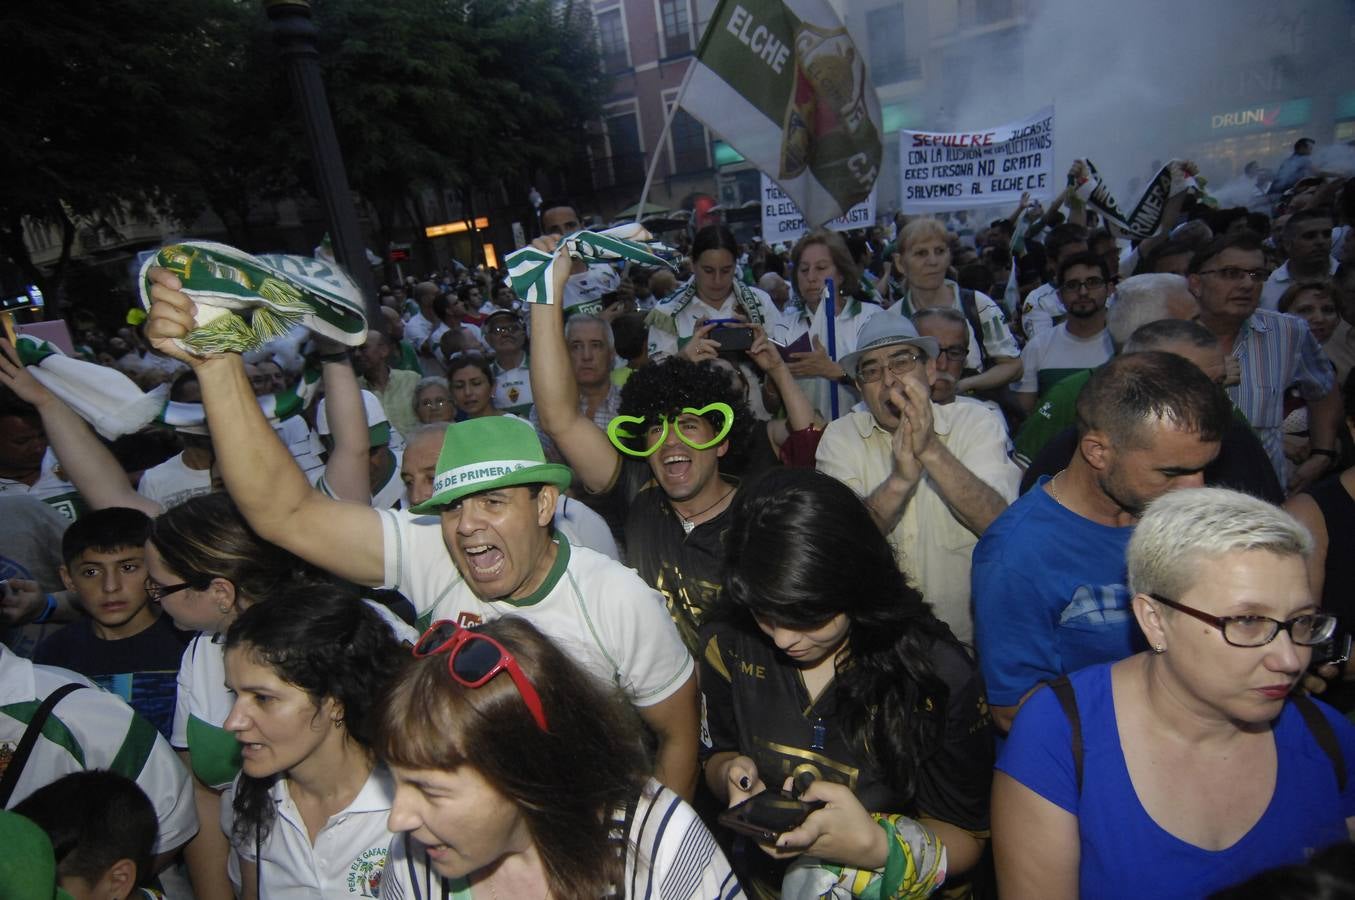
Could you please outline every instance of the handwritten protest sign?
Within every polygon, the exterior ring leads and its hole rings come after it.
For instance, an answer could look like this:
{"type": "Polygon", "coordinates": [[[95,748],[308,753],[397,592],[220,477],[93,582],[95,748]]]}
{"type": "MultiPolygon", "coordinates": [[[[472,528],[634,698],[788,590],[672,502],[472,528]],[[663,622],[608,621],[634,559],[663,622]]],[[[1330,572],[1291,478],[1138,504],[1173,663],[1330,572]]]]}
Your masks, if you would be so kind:
{"type": "Polygon", "coordinates": [[[906,213],[953,210],[999,205],[1015,205],[1024,191],[1034,198],[1048,200],[1055,194],[1054,169],[1054,113],[1052,105],[1023,120],[978,132],[941,133],[904,130],[900,132],[900,163],[901,209],[906,213]]]}

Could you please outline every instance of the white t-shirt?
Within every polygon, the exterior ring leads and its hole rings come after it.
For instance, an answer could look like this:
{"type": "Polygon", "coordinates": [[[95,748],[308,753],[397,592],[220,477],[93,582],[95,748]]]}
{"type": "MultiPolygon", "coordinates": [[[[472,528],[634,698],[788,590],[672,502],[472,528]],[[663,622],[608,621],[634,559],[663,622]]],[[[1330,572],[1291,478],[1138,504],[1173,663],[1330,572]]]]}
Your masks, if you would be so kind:
{"type": "MultiPolygon", "coordinates": [[[[1287,290],[1295,283],[1295,278],[1291,276],[1287,262],[1273,271],[1263,287],[1259,303],[1259,307],[1270,310],[1278,310],[1279,301],[1287,290]]],[[[1333,256],[1329,258],[1329,267],[1328,276],[1334,276],[1341,263],[1333,256]]]]}
{"type": "Polygon", "coordinates": [[[514,368],[505,370],[500,368],[497,363],[493,365],[495,380],[493,403],[496,408],[524,418],[529,415],[534,401],[531,387],[528,356],[524,355],[521,364],[514,368]]]}
{"type": "Polygon", "coordinates": [[[1091,338],[1080,338],[1069,334],[1066,321],[1040,333],[1028,342],[1022,353],[1023,373],[1020,382],[1012,388],[1018,392],[1042,395],[1052,383],[1067,375],[1080,370],[1101,366],[1113,356],[1114,350],[1108,329],[1104,328],[1091,338]],[[1040,379],[1040,373],[1046,370],[1058,370],[1047,372],[1044,378],[1040,379]]]}
{"type": "MultiPolygon", "coordinates": [[[[262,863],[258,869],[259,896],[271,900],[307,900],[344,897],[369,898],[377,897],[393,836],[386,826],[394,794],[394,782],[388,770],[378,763],[353,801],[342,811],[330,817],[311,843],[306,825],[289,794],[287,779],[278,779],[269,791],[276,811],[272,826],[262,845],[262,863]]],[[[251,838],[239,841],[233,833],[234,818],[233,802],[238,779],[222,795],[220,825],[232,844],[229,875],[238,895],[242,887],[239,860],[256,863],[256,842],[251,838]]]]}
{"type": "MultiPolygon", "coordinates": [[[[788,303],[780,318],[769,330],[769,338],[784,346],[789,346],[808,332],[812,349],[814,337],[818,339],[831,356],[838,359],[856,350],[860,331],[870,319],[885,311],[877,305],[851,300],[842,305],[833,318],[834,340],[830,343],[827,327],[827,306],[823,303],[812,313],[797,300],[788,303]]],[[[840,384],[830,383],[828,379],[817,377],[796,379],[798,383],[826,423],[832,420],[832,391],[838,392],[838,417],[848,413],[859,398],[852,390],[840,384]]]]}
{"type": "Polygon", "coordinates": [[[446,618],[468,626],[514,613],[529,620],[593,675],[621,688],[636,707],[653,706],[675,693],[691,675],[695,667],[674,626],[661,595],[645,584],[634,570],[586,547],[571,546],[568,539],[557,535],[558,551],[556,561],[543,584],[529,599],[485,601],[476,595],[457,570],[444,543],[440,527],[430,527],[407,513],[381,511],[385,562],[385,586],[401,591],[413,604],[421,626],[446,618]]]}
{"type": "MultiPolygon", "coordinates": [[[[403,451],[392,446],[390,450],[394,458],[394,465],[388,478],[384,483],[370,498],[370,505],[376,509],[401,509],[406,497],[405,486],[400,476],[403,451]]],[[[324,477],[325,469],[313,473],[312,483],[316,489],[333,499],[337,499],[324,477]]]]}
{"type": "Polygon", "coordinates": [[[1051,329],[1056,321],[1066,317],[1067,311],[1059,296],[1058,288],[1048,283],[1042,283],[1028,294],[1022,308],[1021,324],[1023,332],[1028,342],[1034,339],[1041,332],[1051,329]]]}
{"type": "Polygon", "coordinates": [[[139,494],[160,504],[163,509],[169,509],[193,497],[211,492],[211,469],[192,469],[184,463],[182,452],[168,460],[144,472],[137,489],[139,494]]]}
{"type": "Polygon", "coordinates": [[[0,494],[21,494],[41,500],[72,521],[77,518],[82,500],[75,486],[60,474],[59,461],[50,446],[46,451],[42,460],[38,479],[30,486],[21,481],[0,477],[0,494]]]}
{"type": "MultiPolygon", "coordinates": [[[[234,702],[225,685],[224,652],[224,635],[199,633],[191,642],[183,655],[177,680],[177,698],[170,743],[176,749],[189,751],[194,774],[206,785],[219,791],[228,787],[238,774],[239,747],[234,735],[223,728],[234,702]]],[[[384,618],[398,640],[414,644],[420,635],[383,606],[365,600],[384,618]]]]}
{"type": "Polygon", "coordinates": [[[275,432],[287,448],[302,470],[307,473],[323,468],[324,463],[319,454],[324,449],[302,416],[296,415],[282,420],[274,427],[275,432]]]}
{"type": "Polygon", "coordinates": [[[580,313],[596,315],[601,311],[601,296],[620,287],[621,277],[610,264],[597,264],[589,266],[584,272],[571,275],[566,284],[563,301],[563,306],[566,315],[580,313]]]}
{"type": "Polygon", "coordinates": [[[160,825],[155,850],[157,854],[174,849],[188,841],[199,830],[189,775],[162,736],[117,696],[100,689],[80,674],[56,667],[35,665],[0,646],[0,754],[7,760],[17,746],[37,705],[55,690],[72,681],[85,686],[63,698],[53,710],[21,774],[10,799],[11,807],[46,785],[70,773],[105,768],[135,781],[150,799],[160,825]]]}
{"type": "MultiPolygon", "coordinates": [[[[731,900],[746,897],[721,849],[693,809],[674,793],[651,779],[639,796],[626,840],[625,881],[619,896],[660,900],[731,900]]],[[[433,900],[442,896],[455,900],[469,900],[472,892],[464,880],[442,879],[429,865],[422,846],[404,833],[393,837],[386,871],[381,884],[381,900],[433,900]]],[[[626,810],[614,810],[613,820],[618,826],[626,820],[626,810]]]]}

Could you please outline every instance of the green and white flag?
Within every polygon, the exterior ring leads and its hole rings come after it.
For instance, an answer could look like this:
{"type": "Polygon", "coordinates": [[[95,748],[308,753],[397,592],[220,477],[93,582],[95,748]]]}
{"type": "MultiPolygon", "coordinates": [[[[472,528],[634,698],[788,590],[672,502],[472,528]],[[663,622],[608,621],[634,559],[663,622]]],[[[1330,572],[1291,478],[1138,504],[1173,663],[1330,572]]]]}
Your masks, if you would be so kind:
{"type": "Polygon", "coordinates": [[[547,253],[530,246],[511,252],[505,259],[509,278],[515,293],[527,303],[551,305],[561,302],[554,294],[554,286],[549,274],[553,261],[562,254],[590,263],[629,260],[653,267],[675,268],[665,257],[671,255],[671,249],[652,241],[652,236],[640,225],[632,223],[611,228],[601,232],[579,231],[563,238],[554,253],[547,253]]]}
{"type": "Polygon", "coordinates": [[[143,305],[150,309],[148,270],[156,265],[174,272],[198,307],[196,328],[177,343],[196,355],[220,352],[246,352],[282,336],[297,324],[349,347],[364,344],[367,330],[361,293],[349,277],[336,266],[323,260],[282,254],[251,255],[229,246],[210,242],[188,241],[161,248],[143,264],[138,281],[143,305]]]}
{"type": "Polygon", "coordinates": [[[883,153],[881,114],[878,99],[861,56],[828,0],[720,0],[704,35],[681,104],[774,180],[801,210],[809,227],[816,227],[841,215],[868,196],[880,170],[883,153]]]}

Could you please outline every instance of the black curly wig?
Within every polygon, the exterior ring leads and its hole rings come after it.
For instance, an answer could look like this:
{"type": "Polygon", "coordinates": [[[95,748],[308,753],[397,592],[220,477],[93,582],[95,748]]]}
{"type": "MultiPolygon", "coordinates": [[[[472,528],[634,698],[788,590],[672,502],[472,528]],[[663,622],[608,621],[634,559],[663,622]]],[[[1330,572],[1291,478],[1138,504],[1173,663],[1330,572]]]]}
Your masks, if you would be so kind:
{"type": "MultiPolygon", "coordinates": [[[[719,401],[728,404],[734,412],[734,422],[728,436],[729,450],[720,462],[720,471],[736,475],[742,472],[760,423],[747,405],[745,398],[732,382],[727,371],[712,365],[694,363],[682,356],[672,356],[662,361],[637,369],[622,388],[619,415],[641,417],[648,423],[661,417],[675,417],[684,407],[700,408],[719,401]]],[[[712,412],[703,416],[718,433],[723,424],[722,415],[712,412]]],[[[637,439],[632,443],[638,450],[644,441],[637,439]]]]}

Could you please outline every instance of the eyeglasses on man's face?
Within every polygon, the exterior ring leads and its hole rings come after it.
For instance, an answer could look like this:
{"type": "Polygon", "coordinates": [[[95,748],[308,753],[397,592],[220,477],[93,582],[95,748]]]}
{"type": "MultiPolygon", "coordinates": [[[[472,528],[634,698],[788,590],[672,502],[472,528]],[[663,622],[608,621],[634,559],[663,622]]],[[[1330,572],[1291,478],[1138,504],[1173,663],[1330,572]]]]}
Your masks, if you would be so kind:
{"type": "Polygon", "coordinates": [[[957,344],[956,345],[940,346],[938,349],[938,357],[944,357],[954,362],[964,362],[967,358],[969,349],[967,344],[963,345],[957,344]]]}
{"type": "Polygon", "coordinates": [[[523,331],[523,326],[518,323],[509,323],[507,324],[498,324],[491,326],[488,330],[489,334],[494,335],[505,335],[518,333],[523,331]]]}
{"type": "Polygon", "coordinates": [[[1211,275],[1216,276],[1226,282],[1236,283],[1241,281],[1245,278],[1256,284],[1262,284],[1267,281],[1271,273],[1270,269],[1260,268],[1245,268],[1229,266],[1220,268],[1201,271],[1195,274],[1202,276],[1211,275]]]}
{"type": "Polygon", "coordinates": [[[1285,621],[1258,615],[1245,615],[1217,617],[1160,595],[1149,593],[1149,597],[1171,608],[1191,616],[1220,630],[1226,642],[1236,647],[1253,648],[1267,645],[1282,631],[1287,632],[1294,644],[1313,647],[1331,638],[1337,626],[1336,616],[1320,613],[1305,613],[1285,621]]]}
{"type": "Polygon", "coordinates": [[[887,358],[883,363],[877,360],[873,360],[861,363],[857,370],[857,380],[861,383],[872,383],[882,380],[886,367],[892,375],[901,376],[911,371],[925,358],[914,350],[901,350],[887,358]]]}
{"type": "Polygon", "coordinates": [[[1093,276],[1085,279],[1072,279],[1064,281],[1059,287],[1062,292],[1068,294],[1077,294],[1085,290],[1089,292],[1099,290],[1108,286],[1108,280],[1098,276],[1093,276]]]}

